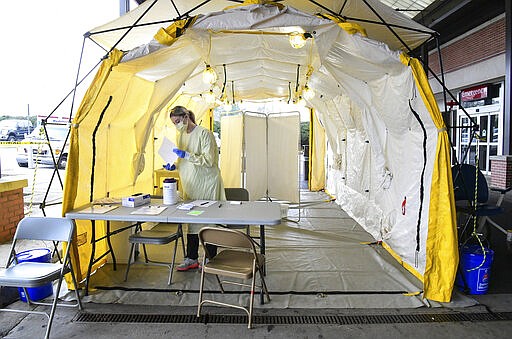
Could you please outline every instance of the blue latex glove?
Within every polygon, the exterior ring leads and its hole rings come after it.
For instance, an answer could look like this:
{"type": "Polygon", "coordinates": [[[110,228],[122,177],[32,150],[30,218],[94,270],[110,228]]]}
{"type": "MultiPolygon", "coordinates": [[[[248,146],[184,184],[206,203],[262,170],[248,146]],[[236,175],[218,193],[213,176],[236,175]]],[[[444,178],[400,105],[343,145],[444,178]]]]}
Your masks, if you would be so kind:
{"type": "Polygon", "coordinates": [[[173,164],[171,165],[170,163],[166,163],[168,164],[163,165],[163,168],[170,171],[174,171],[176,168],[175,164],[173,164]]]}
{"type": "Polygon", "coordinates": [[[186,151],[175,148],[174,147],[173,151],[177,156],[181,158],[188,159],[190,156],[191,155],[187,152],[186,151]]]}

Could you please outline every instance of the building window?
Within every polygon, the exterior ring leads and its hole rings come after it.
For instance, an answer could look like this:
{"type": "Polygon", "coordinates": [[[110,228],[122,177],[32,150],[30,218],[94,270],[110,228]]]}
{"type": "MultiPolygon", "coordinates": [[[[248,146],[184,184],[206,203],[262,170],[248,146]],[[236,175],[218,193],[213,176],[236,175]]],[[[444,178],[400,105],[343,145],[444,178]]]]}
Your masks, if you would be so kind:
{"type": "Polygon", "coordinates": [[[458,158],[461,163],[465,163],[475,165],[478,157],[478,166],[481,171],[485,173],[490,173],[490,164],[489,157],[498,154],[499,126],[499,115],[497,111],[472,114],[470,116],[478,126],[475,133],[472,132],[472,125],[470,119],[463,113],[459,113],[459,121],[460,131],[458,141],[458,158]]]}
{"type": "Polygon", "coordinates": [[[503,110],[501,96],[503,95],[502,84],[488,84],[478,85],[464,89],[459,94],[459,101],[464,110],[458,108],[456,124],[456,154],[459,162],[474,165],[478,164],[479,169],[486,174],[490,174],[490,164],[489,157],[498,155],[501,149],[501,116],[503,110]]]}

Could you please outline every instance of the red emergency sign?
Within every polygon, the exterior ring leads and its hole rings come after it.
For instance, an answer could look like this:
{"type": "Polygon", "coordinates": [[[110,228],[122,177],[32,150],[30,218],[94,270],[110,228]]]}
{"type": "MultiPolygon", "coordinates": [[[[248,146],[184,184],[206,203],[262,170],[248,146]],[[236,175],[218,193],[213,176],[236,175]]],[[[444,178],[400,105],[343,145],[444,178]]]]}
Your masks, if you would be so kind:
{"type": "Polygon", "coordinates": [[[461,92],[461,100],[462,102],[467,101],[471,101],[480,99],[484,99],[488,97],[488,85],[480,85],[482,86],[478,86],[466,89],[462,91],[461,92]]]}

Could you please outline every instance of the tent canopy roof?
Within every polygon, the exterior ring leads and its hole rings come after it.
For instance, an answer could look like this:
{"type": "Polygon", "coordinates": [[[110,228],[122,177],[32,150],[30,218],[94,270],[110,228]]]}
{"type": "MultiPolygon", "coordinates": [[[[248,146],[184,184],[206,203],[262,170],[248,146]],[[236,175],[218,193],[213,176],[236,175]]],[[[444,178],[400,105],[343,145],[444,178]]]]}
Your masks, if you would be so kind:
{"type": "MultiPolygon", "coordinates": [[[[208,14],[200,17],[187,29],[187,33],[168,47],[153,40],[130,51],[123,59],[124,67],[140,69],[135,75],[148,81],[157,82],[173,77],[185,66],[196,65],[180,89],[180,93],[201,99],[211,88],[216,98],[222,98],[232,102],[243,100],[265,100],[271,98],[295,103],[306,85],[314,83],[316,75],[328,53],[333,62],[337,63],[349,76],[353,69],[367,69],[362,74],[359,70],[357,76],[363,81],[370,81],[382,76],[382,62],[390,73],[393,68],[390,63],[397,63],[398,58],[388,59],[390,55],[398,56],[399,51],[393,52],[384,44],[373,40],[372,47],[366,51],[379,59],[379,63],[369,62],[364,65],[358,51],[360,47],[344,35],[333,21],[302,12],[292,7],[264,6],[252,5],[208,14]],[[289,33],[294,31],[311,32],[313,38],[307,40],[305,46],[297,49],[290,46],[289,33]],[[213,87],[202,81],[202,74],[206,64],[211,65],[219,76],[213,87]],[[151,58],[140,58],[150,53],[151,58]]],[[[153,26],[151,38],[156,34],[153,26]]]]}
{"type": "MultiPolygon", "coordinates": [[[[350,22],[364,25],[369,38],[384,42],[394,49],[408,50],[404,44],[413,49],[431,37],[434,32],[412,20],[403,14],[394,10],[377,0],[348,0],[344,1],[334,0],[284,0],[274,2],[295,8],[302,12],[313,15],[320,14],[328,14],[338,16],[350,22]],[[388,29],[384,24],[390,25],[392,30],[388,29]]],[[[239,6],[241,1],[217,0],[148,0],[122,17],[89,31],[90,38],[107,49],[115,47],[121,50],[130,50],[151,40],[158,28],[168,26],[172,21],[205,13],[212,13],[223,10],[231,6],[239,6]]],[[[244,3],[251,4],[269,2],[264,1],[251,0],[244,3]]]]}

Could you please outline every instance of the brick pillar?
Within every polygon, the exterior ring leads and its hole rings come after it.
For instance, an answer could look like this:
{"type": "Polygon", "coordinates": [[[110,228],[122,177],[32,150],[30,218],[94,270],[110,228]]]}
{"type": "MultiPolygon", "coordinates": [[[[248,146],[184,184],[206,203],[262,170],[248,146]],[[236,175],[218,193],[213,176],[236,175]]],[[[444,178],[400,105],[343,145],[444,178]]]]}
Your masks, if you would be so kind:
{"type": "Polygon", "coordinates": [[[18,223],[24,216],[24,211],[23,188],[24,187],[28,186],[28,182],[25,178],[21,180],[0,180],[0,187],[0,243],[3,243],[11,241],[14,235],[18,223]]]}
{"type": "Polygon", "coordinates": [[[503,155],[499,156],[490,156],[491,166],[491,182],[490,186],[495,187],[502,189],[505,189],[512,186],[512,155],[503,155]]]}

